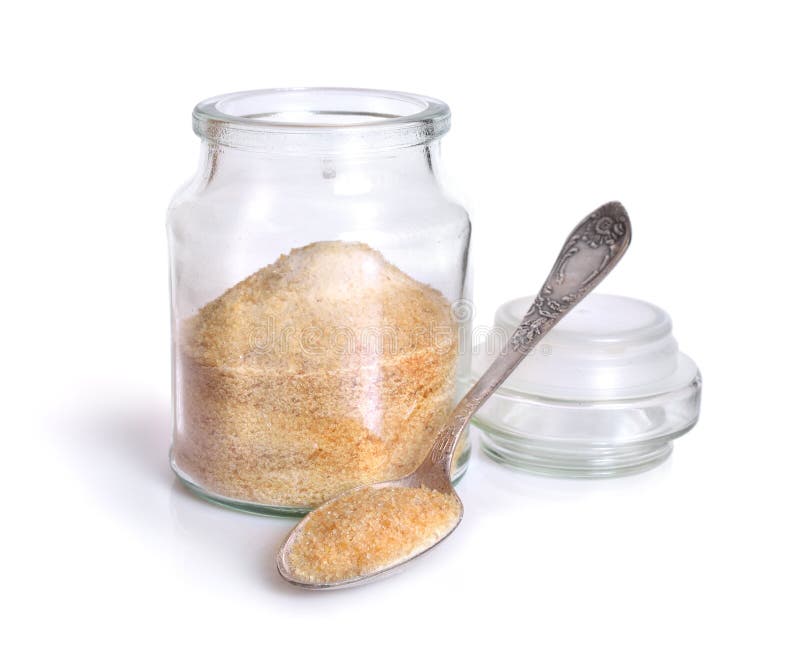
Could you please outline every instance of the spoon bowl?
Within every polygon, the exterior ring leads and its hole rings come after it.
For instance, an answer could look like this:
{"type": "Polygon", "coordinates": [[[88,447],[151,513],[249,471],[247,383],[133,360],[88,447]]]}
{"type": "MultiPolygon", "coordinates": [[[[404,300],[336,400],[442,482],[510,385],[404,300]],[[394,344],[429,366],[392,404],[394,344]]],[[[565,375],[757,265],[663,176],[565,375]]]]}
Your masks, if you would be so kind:
{"type": "Polygon", "coordinates": [[[331,499],[304,517],[289,534],[277,555],[278,572],[289,582],[307,589],[334,589],[364,584],[393,573],[438,544],[454,531],[463,517],[463,505],[452,484],[450,470],[458,438],[474,413],[500,386],[523,359],[558,321],[580,302],[610,272],[626,251],[631,239],[630,221],[623,206],[616,201],[602,206],[581,221],[568,237],[545,283],[520,324],[495,360],[455,407],[452,414],[436,435],[429,453],[416,470],[400,479],[357,487],[331,499]],[[345,561],[344,570],[332,575],[299,572],[295,559],[310,550],[320,550],[345,561]],[[374,539],[365,535],[385,538],[397,545],[395,554],[379,551],[377,556],[368,550],[374,539]],[[415,518],[427,514],[441,519],[426,529],[413,528],[415,518]],[[332,535],[339,535],[342,541],[330,547],[332,535]],[[386,500],[396,494],[400,502],[386,500]]]}
{"type": "Polygon", "coordinates": [[[457,528],[463,517],[463,505],[448,477],[446,483],[436,483],[448,495],[454,499],[458,508],[451,525],[429,545],[420,547],[409,554],[400,557],[391,564],[379,570],[337,580],[310,582],[308,578],[298,575],[291,564],[289,557],[296,541],[303,533],[308,521],[315,513],[329,509],[332,504],[346,499],[357,493],[369,490],[376,490],[384,488],[420,488],[433,489],[427,481],[432,480],[441,481],[441,476],[437,475],[435,479],[431,479],[419,468],[410,474],[399,479],[374,484],[358,486],[339,495],[322,504],[303,518],[290,533],[277,555],[277,567],[280,574],[285,580],[294,585],[308,589],[325,590],[357,586],[398,573],[409,562],[425,553],[441,542],[457,528]]]}

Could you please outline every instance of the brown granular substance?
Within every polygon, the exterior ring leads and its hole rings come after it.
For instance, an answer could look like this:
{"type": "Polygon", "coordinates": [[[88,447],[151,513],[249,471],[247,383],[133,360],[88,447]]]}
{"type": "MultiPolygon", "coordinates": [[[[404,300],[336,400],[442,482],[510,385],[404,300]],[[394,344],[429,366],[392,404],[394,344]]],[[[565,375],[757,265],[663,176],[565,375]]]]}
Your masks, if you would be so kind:
{"type": "Polygon", "coordinates": [[[454,494],[447,494],[427,488],[413,488],[389,486],[381,488],[366,487],[347,494],[311,513],[295,538],[288,555],[288,569],[296,578],[313,583],[334,583],[371,573],[403,561],[426,549],[451,531],[457,524],[461,511],[460,502],[454,494]]]}
{"type": "Polygon", "coordinates": [[[355,486],[404,476],[422,461],[453,403],[458,342],[457,329],[446,298],[438,291],[411,278],[363,243],[317,242],[291,252],[232,287],[180,324],[176,378],[178,392],[176,429],[173,451],[177,467],[196,484],[223,497],[270,506],[306,508],[315,506],[355,486]]]}

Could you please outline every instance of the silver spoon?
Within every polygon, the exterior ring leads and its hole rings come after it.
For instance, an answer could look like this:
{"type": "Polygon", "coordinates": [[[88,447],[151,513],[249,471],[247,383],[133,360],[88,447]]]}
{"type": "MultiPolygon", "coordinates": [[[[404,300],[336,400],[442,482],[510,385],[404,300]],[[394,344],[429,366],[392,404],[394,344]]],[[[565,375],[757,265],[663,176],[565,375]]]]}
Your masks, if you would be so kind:
{"type": "Polygon", "coordinates": [[[631,238],[631,227],[627,213],[619,202],[611,202],[600,207],[581,222],[568,237],[543,287],[506,346],[482,376],[456,406],[447,423],[440,429],[426,458],[415,471],[400,479],[358,487],[333,498],[310,513],[290,532],[277,555],[277,566],[282,577],[291,583],[309,589],[332,589],[366,583],[393,572],[439,543],[457,527],[463,515],[463,506],[451,482],[451,463],[458,438],[474,413],[497,389],[525,357],[557,322],[581,301],[610,271],[625,253],[631,238]],[[412,554],[366,574],[324,583],[310,582],[293,572],[290,562],[290,554],[299,534],[317,511],[328,509],[337,502],[358,492],[386,487],[427,488],[455,497],[459,512],[450,528],[433,542],[412,554]]]}

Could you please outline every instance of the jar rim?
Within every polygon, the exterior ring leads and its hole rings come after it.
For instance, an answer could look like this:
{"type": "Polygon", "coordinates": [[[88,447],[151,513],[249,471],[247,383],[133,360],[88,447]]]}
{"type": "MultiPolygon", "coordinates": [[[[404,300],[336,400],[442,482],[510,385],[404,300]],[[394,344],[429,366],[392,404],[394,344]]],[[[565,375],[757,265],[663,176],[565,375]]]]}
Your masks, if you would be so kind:
{"type": "Polygon", "coordinates": [[[369,150],[408,147],[432,141],[444,135],[450,127],[450,109],[444,102],[427,96],[395,91],[358,88],[318,87],[299,87],[250,90],[215,96],[197,104],[193,112],[193,129],[200,138],[220,145],[242,149],[280,153],[300,153],[369,150]]]}

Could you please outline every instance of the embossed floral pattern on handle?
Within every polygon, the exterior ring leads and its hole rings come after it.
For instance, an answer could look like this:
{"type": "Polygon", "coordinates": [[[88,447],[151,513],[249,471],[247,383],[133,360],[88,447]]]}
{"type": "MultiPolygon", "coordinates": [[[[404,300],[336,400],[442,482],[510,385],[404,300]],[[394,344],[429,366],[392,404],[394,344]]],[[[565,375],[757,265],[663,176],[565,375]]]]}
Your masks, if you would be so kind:
{"type": "Polygon", "coordinates": [[[458,437],[474,413],[506,379],[528,353],[534,348],[556,323],[602,281],[626,251],[631,239],[631,225],[626,211],[620,202],[611,202],[600,207],[584,219],[569,235],[545,283],[520,324],[496,359],[455,408],[448,422],[438,433],[424,466],[449,469],[458,437]]]}

